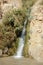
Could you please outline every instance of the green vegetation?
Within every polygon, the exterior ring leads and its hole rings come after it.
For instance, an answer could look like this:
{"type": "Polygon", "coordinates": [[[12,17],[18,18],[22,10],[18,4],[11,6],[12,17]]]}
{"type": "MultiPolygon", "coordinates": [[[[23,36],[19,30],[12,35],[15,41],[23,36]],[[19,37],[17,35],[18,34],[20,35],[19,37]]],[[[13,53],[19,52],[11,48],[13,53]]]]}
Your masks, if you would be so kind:
{"type": "Polygon", "coordinates": [[[23,4],[23,7],[26,12],[28,12],[28,11],[33,5],[37,0],[22,0],[23,4]],[[25,4],[24,5],[24,3],[25,3],[25,4]]]}
{"type": "Polygon", "coordinates": [[[28,51],[29,47],[29,43],[28,40],[30,39],[29,32],[30,22],[30,18],[31,8],[36,1],[34,0],[23,0],[23,3],[24,9],[26,13],[28,21],[26,27],[26,28],[25,41],[23,51],[23,56],[27,57],[31,57],[32,58],[29,54],[28,51]],[[25,3],[25,4],[24,5],[24,3],[25,3]]]}
{"type": "Polygon", "coordinates": [[[25,41],[23,51],[23,56],[28,57],[29,57],[28,50],[28,41],[30,37],[29,36],[29,31],[30,23],[29,19],[31,10],[31,8],[35,2],[35,0],[22,0],[23,6],[23,8],[21,9],[16,10],[13,8],[10,9],[3,14],[2,20],[2,24],[0,24],[0,49],[2,49],[2,53],[3,55],[6,54],[9,56],[14,55],[14,52],[15,54],[18,46],[19,38],[20,38],[23,27],[25,19],[27,18],[28,19],[27,23],[26,28],[25,41]],[[24,5],[24,3],[25,3],[25,4],[24,5]],[[6,48],[7,48],[7,49],[6,50],[6,48]]]}
{"type": "Polygon", "coordinates": [[[28,46],[28,42],[29,38],[30,40],[29,31],[30,24],[29,19],[26,26],[26,29],[25,40],[23,51],[23,56],[28,57],[29,57],[28,50],[29,44],[28,46]]]}
{"type": "Polygon", "coordinates": [[[23,6],[27,8],[31,6],[33,6],[33,4],[37,1],[33,0],[22,0],[23,4],[23,6]],[[25,4],[24,5],[24,3],[25,3],[25,4]]]}
{"type": "Polygon", "coordinates": [[[2,16],[2,21],[3,25],[0,25],[0,47],[2,50],[3,54],[6,54],[10,56],[10,55],[14,55],[14,53],[15,53],[18,46],[19,38],[21,35],[22,30],[24,22],[26,16],[23,10],[15,10],[14,8],[12,9],[11,9],[4,13],[3,18],[2,16]],[[6,46],[8,50],[5,52],[5,50],[6,46]]]}

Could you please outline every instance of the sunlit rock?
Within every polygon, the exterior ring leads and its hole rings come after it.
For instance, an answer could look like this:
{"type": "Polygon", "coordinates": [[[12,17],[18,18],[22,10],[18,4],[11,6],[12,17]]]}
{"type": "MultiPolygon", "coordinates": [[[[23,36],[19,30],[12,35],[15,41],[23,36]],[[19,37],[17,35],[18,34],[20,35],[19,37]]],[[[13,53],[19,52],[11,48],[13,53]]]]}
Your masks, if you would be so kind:
{"type": "Polygon", "coordinates": [[[41,62],[43,62],[43,15],[42,10],[43,12],[43,6],[41,5],[37,5],[39,6],[35,6],[35,8],[33,8],[31,12],[31,16],[33,17],[31,20],[30,27],[30,31],[33,33],[30,33],[30,43],[31,43],[29,47],[29,54],[35,59],[41,62]]]}
{"type": "Polygon", "coordinates": [[[23,8],[22,7],[22,0],[0,0],[0,5],[1,9],[0,9],[2,13],[1,13],[0,17],[1,19],[1,15],[7,11],[12,8],[19,9],[23,8]]]}

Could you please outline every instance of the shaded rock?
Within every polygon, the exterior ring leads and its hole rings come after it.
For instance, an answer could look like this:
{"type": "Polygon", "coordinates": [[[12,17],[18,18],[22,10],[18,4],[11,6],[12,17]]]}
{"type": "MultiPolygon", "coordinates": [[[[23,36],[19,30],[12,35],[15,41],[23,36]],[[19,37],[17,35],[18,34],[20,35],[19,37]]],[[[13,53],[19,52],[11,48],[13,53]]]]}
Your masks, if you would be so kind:
{"type": "Polygon", "coordinates": [[[3,50],[4,51],[1,53],[6,54],[8,53],[8,48],[6,46],[3,50]]]}

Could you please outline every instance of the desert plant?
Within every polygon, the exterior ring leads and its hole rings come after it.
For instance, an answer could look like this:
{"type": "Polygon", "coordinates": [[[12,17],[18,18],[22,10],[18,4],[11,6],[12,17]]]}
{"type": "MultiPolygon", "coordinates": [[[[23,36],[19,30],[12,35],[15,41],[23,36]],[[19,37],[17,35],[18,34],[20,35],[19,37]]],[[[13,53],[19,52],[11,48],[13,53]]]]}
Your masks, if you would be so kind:
{"type": "Polygon", "coordinates": [[[8,50],[7,54],[9,55],[13,55],[15,53],[18,46],[19,37],[20,37],[22,31],[24,20],[25,22],[25,18],[26,16],[23,10],[19,10],[11,9],[7,11],[6,11],[3,16],[2,19],[3,27],[1,24],[0,27],[0,40],[1,38],[0,43],[0,48],[2,49],[6,47],[8,48],[8,50]]]}

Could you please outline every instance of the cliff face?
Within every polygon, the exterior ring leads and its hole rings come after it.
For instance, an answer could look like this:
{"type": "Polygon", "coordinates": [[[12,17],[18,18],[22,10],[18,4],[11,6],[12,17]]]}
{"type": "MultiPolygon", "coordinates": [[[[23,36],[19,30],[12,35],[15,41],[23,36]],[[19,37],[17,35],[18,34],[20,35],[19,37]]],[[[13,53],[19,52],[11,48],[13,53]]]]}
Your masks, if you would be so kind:
{"type": "Polygon", "coordinates": [[[13,7],[16,9],[22,8],[22,0],[0,0],[0,19],[2,17],[2,13],[13,7]]]}
{"type": "MultiPolygon", "coordinates": [[[[32,17],[30,25],[30,43],[31,43],[29,47],[29,52],[32,57],[39,61],[43,62],[43,5],[37,4],[34,6],[32,7],[34,7],[31,12],[31,17],[32,17]]],[[[41,1],[42,0],[40,0],[40,1],[41,1]]]]}
{"type": "Polygon", "coordinates": [[[0,0],[0,3],[3,4],[7,4],[7,3],[11,4],[15,3],[15,5],[19,5],[20,4],[21,6],[21,1],[23,0],[0,0]]]}

